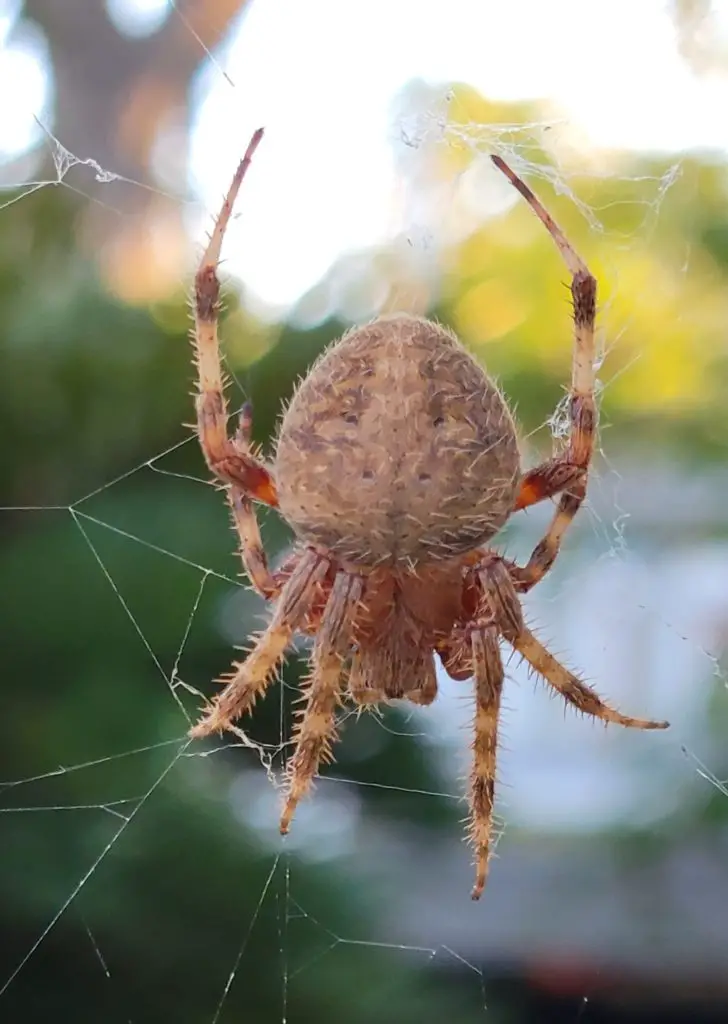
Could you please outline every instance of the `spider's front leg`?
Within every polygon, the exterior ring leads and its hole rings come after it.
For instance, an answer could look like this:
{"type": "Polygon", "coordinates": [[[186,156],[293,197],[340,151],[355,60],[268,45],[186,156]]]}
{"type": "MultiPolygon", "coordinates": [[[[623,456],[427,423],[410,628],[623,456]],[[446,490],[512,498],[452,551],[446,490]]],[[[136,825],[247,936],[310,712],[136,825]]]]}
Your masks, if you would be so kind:
{"type": "Polygon", "coordinates": [[[570,433],[566,449],[562,454],[543,463],[524,475],[514,509],[519,510],[560,493],[561,498],[545,536],[534,550],[526,566],[514,572],[514,580],[521,593],[532,588],[551,567],[558,554],[563,536],[583,503],[586,493],[589,466],[593,451],[597,421],[594,385],[596,295],[597,287],[595,279],[554,220],[531,190],[499,156],[491,159],[525,199],[552,236],[572,276],[571,287],[574,327],[573,364],[570,394],[570,433]]]}
{"type": "Polygon", "coordinates": [[[270,505],[277,505],[275,486],[268,470],[247,448],[244,427],[234,442],[227,435],[228,415],[224,393],[225,383],[222,372],[218,338],[218,322],[220,306],[220,284],[217,271],[223,240],[241,184],[263,134],[262,129],[254,134],[239,165],[227,194],[195,277],[194,313],[195,319],[194,343],[199,391],[196,401],[199,440],[210,469],[224,482],[236,485],[247,495],[270,505]]]}
{"type": "MultiPolygon", "coordinates": [[[[238,484],[234,483],[227,486],[227,495],[232,514],[233,525],[237,533],[240,544],[240,554],[244,568],[251,582],[260,595],[267,599],[272,599],[280,593],[283,584],[290,574],[283,568],[277,572],[271,574],[263,545],[260,530],[251,499],[248,495],[238,484]]],[[[238,428],[234,442],[235,448],[244,455],[250,451],[250,441],[252,422],[252,406],[247,402],[241,411],[238,428]]]]}
{"type": "Polygon", "coordinates": [[[570,394],[570,434],[566,450],[560,455],[536,467],[524,476],[515,507],[516,511],[561,491],[561,497],[545,535],[533,551],[526,566],[514,571],[514,580],[522,593],[530,590],[550,569],[559,553],[563,537],[586,497],[589,464],[593,453],[597,419],[594,391],[594,324],[596,305],[596,282],[585,267],[574,275],[571,287],[574,309],[574,359],[572,383],[570,394]]]}
{"type": "Polygon", "coordinates": [[[220,305],[220,284],[217,271],[223,239],[239,189],[262,136],[261,130],[254,134],[229,188],[195,278],[194,312],[195,326],[193,340],[198,378],[198,393],[196,398],[197,428],[201,448],[211,471],[228,486],[228,498],[241,546],[242,559],[252,583],[264,597],[271,598],[280,592],[282,581],[269,572],[252,503],[254,499],[273,506],[277,505],[276,489],[271,473],[253,453],[250,445],[251,413],[249,404],[243,407],[236,436],[231,439],[227,433],[228,415],[218,336],[218,321],[220,305]]]}

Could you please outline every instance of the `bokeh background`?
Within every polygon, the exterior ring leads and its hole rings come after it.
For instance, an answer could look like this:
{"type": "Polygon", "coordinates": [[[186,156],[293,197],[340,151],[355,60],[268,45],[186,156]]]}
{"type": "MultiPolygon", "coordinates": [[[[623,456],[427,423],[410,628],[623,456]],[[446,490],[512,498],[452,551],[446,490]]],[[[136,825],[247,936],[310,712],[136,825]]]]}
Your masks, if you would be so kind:
{"type": "MultiPolygon", "coordinates": [[[[724,653],[728,628],[728,133],[728,4],[698,0],[601,3],[456,0],[443,4],[272,0],[4,0],[0,5],[0,505],[0,615],[3,700],[0,808],[0,1012],[14,1022],[409,1022],[703,1022],[728,1020],[728,707],[724,653]],[[672,720],[668,734],[625,734],[576,719],[512,662],[502,732],[498,813],[503,832],[484,901],[470,904],[471,866],[461,827],[469,725],[468,685],[445,680],[436,706],[345,721],[336,757],[284,843],[277,834],[277,783],[305,649],[292,655],[282,681],[249,722],[250,743],[186,744],[186,721],[265,613],[244,586],[222,497],[210,486],[191,431],[188,289],[201,242],[252,128],[267,127],[226,244],[225,344],[232,406],[253,400],[256,438],[269,450],[280,406],[316,354],[350,324],[392,309],[431,314],[452,325],[513,398],[522,427],[524,460],[532,464],[562,442],[571,339],[565,271],[548,236],[487,160],[499,151],[531,182],[600,278],[601,432],[590,499],[551,574],[529,598],[527,615],[552,647],[628,713],[672,720]]],[[[527,557],[551,512],[545,507],[513,520],[500,541],[511,556],[527,557]]],[[[282,558],[291,539],[275,515],[261,511],[265,543],[282,558]]]]}

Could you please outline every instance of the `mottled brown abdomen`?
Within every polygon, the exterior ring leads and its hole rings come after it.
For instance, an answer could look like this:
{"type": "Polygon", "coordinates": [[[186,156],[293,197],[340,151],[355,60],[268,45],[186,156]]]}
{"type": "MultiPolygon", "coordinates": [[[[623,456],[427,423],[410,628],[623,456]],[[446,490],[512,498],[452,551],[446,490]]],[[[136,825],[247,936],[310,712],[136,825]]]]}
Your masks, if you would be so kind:
{"type": "Polygon", "coordinates": [[[340,560],[364,565],[409,564],[452,558],[487,540],[503,525],[513,508],[519,477],[519,455],[514,423],[501,393],[459,341],[443,327],[418,317],[385,317],[348,333],[321,357],[300,386],[283,418],[275,461],[280,510],[303,541],[325,547],[340,560]]]}

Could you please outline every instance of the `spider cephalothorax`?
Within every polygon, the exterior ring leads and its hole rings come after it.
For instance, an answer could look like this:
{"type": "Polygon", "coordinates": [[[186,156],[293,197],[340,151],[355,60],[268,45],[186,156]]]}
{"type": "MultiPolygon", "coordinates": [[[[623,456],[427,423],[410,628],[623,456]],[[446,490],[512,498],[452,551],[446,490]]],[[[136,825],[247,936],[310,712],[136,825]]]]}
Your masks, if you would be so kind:
{"type": "Polygon", "coordinates": [[[571,273],[574,311],[574,355],[570,405],[571,432],[563,453],[527,472],[521,471],[514,423],[505,400],[488,375],[448,330],[430,321],[408,316],[384,317],[348,333],[320,358],[298,389],[283,418],[273,467],[267,468],[249,449],[250,413],[244,409],[235,437],[229,438],[217,333],[220,288],[217,270],[223,236],[243,177],[263,133],[256,132],[236,173],[196,277],[194,338],[199,375],[198,434],[209,467],[225,483],[247,575],[260,593],[276,602],[271,622],[248,655],[220,681],[225,684],[190,734],[198,738],[232,728],[268,687],[296,630],[315,635],[305,706],[298,718],[280,830],[286,833],[297,804],[310,787],[321,763],[331,759],[338,707],[345,695],[361,706],[400,698],[427,705],[436,698],[435,653],[453,679],[473,679],[475,709],[470,788],[470,834],[476,857],[475,899],[483,892],[487,871],[494,800],[497,730],[504,674],[499,645],[502,637],[571,705],[595,718],[641,729],[665,728],[668,723],[627,717],[606,705],[593,689],[561,665],[525,626],[519,597],[542,579],[558,554],[563,535],[584,500],[596,426],[593,365],[596,282],[538,199],[498,156],[492,158],[550,231],[571,273]],[[523,568],[486,546],[514,511],[560,495],[549,529],[523,568]],[[298,537],[298,550],[277,573],[269,571],[251,501],[277,506],[298,537]]]}

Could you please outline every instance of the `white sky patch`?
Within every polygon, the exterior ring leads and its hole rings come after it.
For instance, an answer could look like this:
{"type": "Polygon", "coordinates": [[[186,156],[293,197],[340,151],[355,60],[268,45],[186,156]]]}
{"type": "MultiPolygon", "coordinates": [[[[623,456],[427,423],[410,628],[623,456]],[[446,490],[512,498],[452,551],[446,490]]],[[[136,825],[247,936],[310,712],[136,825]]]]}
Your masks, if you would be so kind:
{"type": "Polygon", "coordinates": [[[44,41],[38,32],[32,27],[25,28],[14,45],[2,47],[3,37],[11,25],[0,17],[0,96],[7,98],[1,103],[0,122],[0,157],[13,157],[25,151],[34,143],[38,135],[38,127],[34,118],[41,116],[47,100],[48,88],[48,78],[44,65],[46,55],[44,41]]]}

